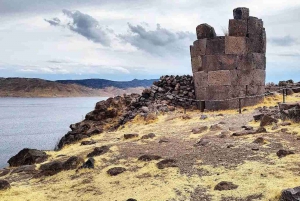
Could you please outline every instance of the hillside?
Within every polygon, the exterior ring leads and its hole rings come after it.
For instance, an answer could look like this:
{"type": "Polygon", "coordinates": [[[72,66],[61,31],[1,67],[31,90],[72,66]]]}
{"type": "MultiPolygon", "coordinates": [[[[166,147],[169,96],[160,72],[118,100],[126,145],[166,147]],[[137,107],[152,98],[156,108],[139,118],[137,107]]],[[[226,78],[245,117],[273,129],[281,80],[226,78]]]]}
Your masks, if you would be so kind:
{"type": "Polygon", "coordinates": [[[143,86],[146,86],[146,84],[142,84],[142,86],[134,85],[137,87],[126,88],[122,87],[118,88],[119,87],[110,86],[109,84],[105,84],[105,87],[99,89],[95,89],[87,87],[72,83],[68,84],[59,83],[59,82],[45,80],[41,79],[31,78],[0,78],[0,97],[77,97],[94,96],[109,97],[119,95],[126,93],[141,93],[144,88],[143,86]]]}
{"type": "Polygon", "coordinates": [[[151,86],[154,81],[157,81],[157,79],[152,79],[148,80],[144,79],[145,80],[139,80],[135,79],[131,81],[114,81],[103,79],[85,79],[83,80],[58,80],[55,82],[66,84],[76,84],[91,88],[102,89],[108,87],[114,87],[122,89],[132,88],[139,87],[146,87],[144,88],[151,86]]]}
{"type": "MultiPolygon", "coordinates": [[[[212,112],[187,111],[185,115],[181,109],[158,115],[149,121],[139,116],[114,132],[106,132],[81,140],[58,151],[46,151],[47,159],[41,164],[12,167],[0,171],[0,179],[10,182],[10,188],[0,192],[1,200],[77,200],[79,196],[81,200],[111,200],[126,201],[143,200],[147,201],[166,200],[173,201],[178,200],[205,201],[247,201],[261,200],[278,201],[282,190],[299,185],[299,158],[300,148],[299,124],[294,122],[278,120],[276,124],[265,125],[265,130],[256,133],[252,132],[259,128],[262,121],[254,122],[253,116],[259,114],[261,109],[274,108],[281,99],[280,95],[267,97],[262,104],[246,108],[241,115],[235,110],[212,112]],[[292,150],[294,154],[280,154],[280,150],[292,150]],[[86,163],[77,169],[81,165],[83,160],[87,161],[91,156],[95,162],[86,163]]],[[[287,101],[299,101],[298,95],[287,96],[287,101]]]]}

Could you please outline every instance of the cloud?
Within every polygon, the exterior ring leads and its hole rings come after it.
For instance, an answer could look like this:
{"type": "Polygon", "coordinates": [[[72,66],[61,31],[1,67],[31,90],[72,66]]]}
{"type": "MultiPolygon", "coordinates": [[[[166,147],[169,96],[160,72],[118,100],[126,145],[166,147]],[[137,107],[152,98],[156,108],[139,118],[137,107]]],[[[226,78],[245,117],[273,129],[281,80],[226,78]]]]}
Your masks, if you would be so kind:
{"type": "Polygon", "coordinates": [[[45,19],[43,19],[51,25],[54,26],[60,26],[60,22],[61,22],[58,18],[54,18],[50,20],[45,19]]]}
{"type": "Polygon", "coordinates": [[[127,34],[119,35],[119,38],[126,43],[128,43],[137,48],[143,50],[152,54],[163,54],[169,52],[180,52],[187,49],[188,45],[195,37],[191,32],[174,32],[165,28],[162,28],[160,24],[157,24],[156,29],[152,31],[153,30],[146,30],[145,26],[140,25],[134,26],[128,23],[129,31],[127,34]]]}
{"type": "Polygon", "coordinates": [[[75,11],[73,12],[65,9],[62,11],[65,16],[72,20],[67,23],[68,24],[62,24],[59,18],[54,18],[50,20],[45,19],[46,22],[53,26],[60,26],[68,29],[84,37],[89,40],[93,41],[93,42],[102,44],[104,46],[110,46],[111,40],[108,34],[112,31],[102,27],[96,19],[89,15],[82,13],[79,11],[75,11]]]}
{"type": "Polygon", "coordinates": [[[269,39],[269,42],[275,45],[280,46],[290,46],[294,45],[298,43],[296,38],[290,37],[292,36],[286,35],[288,36],[280,37],[274,37],[269,39]]]}

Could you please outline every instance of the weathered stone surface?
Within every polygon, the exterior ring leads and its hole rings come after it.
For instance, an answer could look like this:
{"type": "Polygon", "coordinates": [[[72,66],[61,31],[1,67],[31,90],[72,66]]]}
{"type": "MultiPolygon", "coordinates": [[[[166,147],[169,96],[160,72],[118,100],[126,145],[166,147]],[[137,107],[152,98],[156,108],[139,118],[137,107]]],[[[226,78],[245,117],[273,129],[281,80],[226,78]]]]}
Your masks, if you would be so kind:
{"type": "Polygon", "coordinates": [[[83,141],[82,140],[81,145],[86,146],[84,145],[89,145],[96,144],[96,142],[92,140],[90,141],[83,141]]]}
{"type": "Polygon", "coordinates": [[[195,94],[197,99],[197,100],[201,100],[202,101],[207,100],[207,88],[196,88],[195,94]]]}
{"type": "Polygon", "coordinates": [[[275,154],[280,158],[284,157],[288,155],[295,154],[293,151],[287,150],[280,150],[275,154]]]}
{"type": "Polygon", "coordinates": [[[231,86],[226,86],[222,85],[220,86],[209,86],[207,87],[207,91],[208,91],[206,96],[208,100],[222,100],[227,99],[232,97],[232,90],[231,86]]]}
{"type": "Polygon", "coordinates": [[[19,173],[23,172],[22,173],[28,174],[35,173],[37,172],[36,167],[36,165],[22,165],[24,166],[20,166],[12,170],[11,174],[19,173]]]}
{"type": "Polygon", "coordinates": [[[2,177],[10,173],[10,169],[4,169],[0,170],[0,177],[2,177]]]}
{"type": "Polygon", "coordinates": [[[249,33],[248,44],[248,51],[254,53],[265,53],[265,43],[263,35],[250,35],[249,33]]]}
{"type": "Polygon", "coordinates": [[[46,153],[42,151],[34,149],[30,149],[26,148],[22,150],[18,153],[18,154],[12,157],[8,160],[9,165],[12,167],[14,167],[24,165],[30,165],[38,163],[44,162],[48,157],[46,153]]]}
{"type": "Polygon", "coordinates": [[[99,147],[94,148],[94,150],[90,153],[86,156],[88,157],[93,157],[101,155],[107,153],[109,151],[109,147],[107,146],[103,146],[99,147]]]}
{"type": "Polygon", "coordinates": [[[198,56],[191,58],[192,70],[194,73],[197,72],[204,70],[203,69],[202,64],[203,60],[202,62],[202,58],[201,56],[198,56]]]}
{"type": "Polygon", "coordinates": [[[233,190],[238,188],[238,185],[233,184],[232,182],[223,181],[219,183],[215,186],[214,190],[222,191],[225,190],[233,190]]]}
{"type": "Polygon", "coordinates": [[[0,191],[6,190],[10,188],[11,187],[8,181],[4,180],[0,180],[0,191]]]}
{"type": "Polygon", "coordinates": [[[64,162],[62,166],[64,170],[70,170],[77,169],[80,165],[84,163],[84,159],[80,157],[76,156],[74,156],[70,157],[67,161],[64,162]]]}
{"type": "Polygon", "coordinates": [[[158,169],[162,169],[172,167],[177,167],[176,160],[172,159],[165,159],[161,161],[156,164],[156,165],[158,169]]]}
{"type": "Polygon", "coordinates": [[[245,20],[248,19],[250,11],[249,12],[249,8],[241,7],[237,7],[239,8],[235,8],[233,11],[233,15],[234,19],[241,19],[245,20]]]}
{"type": "Polygon", "coordinates": [[[199,134],[204,132],[208,130],[208,127],[206,126],[202,126],[197,128],[192,129],[193,134],[199,134]]]}
{"type": "Polygon", "coordinates": [[[258,69],[265,70],[266,66],[266,58],[264,54],[258,53],[248,53],[250,54],[240,55],[237,58],[237,69],[240,70],[249,70],[258,69]]]}
{"type": "Polygon", "coordinates": [[[247,24],[247,20],[241,20],[231,19],[233,20],[229,20],[229,36],[246,37],[247,33],[248,26],[247,24]]]}
{"type": "Polygon", "coordinates": [[[294,187],[296,188],[287,189],[282,191],[281,196],[279,201],[299,201],[300,199],[300,187],[294,187]]]}
{"type": "Polygon", "coordinates": [[[258,17],[254,17],[250,16],[248,19],[248,34],[251,35],[262,35],[263,29],[263,22],[262,20],[257,18],[258,17]]]}
{"type": "Polygon", "coordinates": [[[136,134],[124,134],[124,139],[129,139],[136,138],[140,135],[136,134]]]}
{"type": "Polygon", "coordinates": [[[214,71],[208,72],[208,85],[211,86],[218,86],[231,85],[231,74],[229,70],[221,70],[219,71],[214,71]]]}
{"type": "Polygon", "coordinates": [[[265,86],[249,85],[247,85],[246,90],[247,88],[247,93],[246,91],[247,96],[262,95],[265,93],[265,86]]]}
{"type": "Polygon", "coordinates": [[[60,161],[54,161],[44,164],[43,163],[40,167],[41,173],[40,171],[40,176],[51,176],[56,174],[62,171],[63,169],[63,163],[60,161]]]}
{"type": "Polygon", "coordinates": [[[205,55],[206,53],[207,39],[205,38],[206,39],[202,39],[196,40],[193,44],[193,45],[195,52],[195,56],[205,55]]]}
{"type": "Polygon", "coordinates": [[[205,146],[209,144],[210,142],[210,140],[206,138],[202,138],[193,146],[205,146]]]}
{"type": "Polygon", "coordinates": [[[115,168],[111,168],[106,172],[111,176],[115,176],[120,174],[126,171],[126,169],[122,167],[113,167],[115,168]]]}
{"type": "Polygon", "coordinates": [[[207,24],[201,24],[196,27],[197,40],[198,39],[212,38],[216,37],[216,34],[214,28],[207,24]]]}
{"type": "Polygon", "coordinates": [[[148,161],[157,160],[161,159],[161,156],[155,155],[143,155],[139,157],[138,160],[143,161],[148,161]]]}
{"type": "Polygon", "coordinates": [[[208,55],[212,55],[225,54],[225,37],[221,36],[223,37],[216,37],[212,39],[208,39],[207,42],[206,49],[206,53],[204,54],[208,55]]]}
{"type": "Polygon", "coordinates": [[[217,70],[221,69],[221,63],[219,57],[219,55],[205,55],[207,56],[203,56],[203,60],[202,67],[205,72],[213,71],[217,71],[217,70]]]}
{"type": "Polygon", "coordinates": [[[226,36],[225,39],[225,53],[228,54],[234,54],[238,55],[243,54],[247,54],[248,52],[248,42],[249,44],[248,38],[244,37],[238,37],[230,36],[226,36]]]}
{"type": "Polygon", "coordinates": [[[81,167],[81,168],[85,168],[92,169],[94,168],[95,161],[94,158],[89,158],[81,167]]]}
{"type": "Polygon", "coordinates": [[[190,48],[190,52],[191,58],[198,56],[197,55],[195,47],[191,45],[190,48]]]}
{"type": "Polygon", "coordinates": [[[149,133],[149,134],[144,135],[140,138],[143,139],[152,139],[157,136],[153,133],[149,133]]]}
{"type": "Polygon", "coordinates": [[[194,75],[194,80],[195,88],[204,88],[208,86],[208,73],[202,71],[200,72],[195,72],[194,75]]]}

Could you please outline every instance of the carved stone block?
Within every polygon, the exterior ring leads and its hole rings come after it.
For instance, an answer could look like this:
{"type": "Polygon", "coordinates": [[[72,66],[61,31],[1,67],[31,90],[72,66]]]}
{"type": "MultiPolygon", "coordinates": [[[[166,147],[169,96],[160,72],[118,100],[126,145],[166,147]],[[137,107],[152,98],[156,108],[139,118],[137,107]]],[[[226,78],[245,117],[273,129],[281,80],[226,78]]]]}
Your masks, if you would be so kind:
{"type": "Polygon", "coordinates": [[[210,55],[225,54],[225,37],[215,37],[215,38],[207,40],[206,53],[206,55],[210,55]]]}
{"type": "Polygon", "coordinates": [[[195,49],[196,53],[196,55],[205,55],[206,51],[207,39],[198,39],[200,40],[196,40],[193,44],[195,45],[193,45],[195,49]]]}
{"type": "Polygon", "coordinates": [[[196,72],[193,74],[194,78],[194,84],[196,89],[199,88],[206,88],[208,85],[208,73],[207,73],[203,71],[199,72],[196,72]]]}
{"type": "Polygon", "coordinates": [[[247,28],[248,30],[247,20],[238,20],[232,19],[230,20],[229,21],[229,36],[246,37],[247,35],[247,28]]]}
{"type": "Polygon", "coordinates": [[[218,86],[223,85],[231,85],[231,74],[229,70],[220,70],[218,71],[214,71],[208,72],[208,85],[218,86]]]}
{"type": "Polygon", "coordinates": [[[247,54],[248,52],[248,38],[244,37],[238,37],[230,36],[226,36],[225,39],[225,53],[228,54],[234,54],[238,55],[243,54],[247,54]]]}
{"type": "Polygon", "coordinates": [[[240,19],[244,20],[248,19],[249,15],[249,11],[250,12],[248,8],[242,7],[238,7],[240,8],[235,8],[233,11],[234,20],[235,19],[240,19]]]}
{"type": "Polygon", "coordinates": [[[202,56],[195,56],[197,57],[193,57],[191,58],[192,70],[194,72],[202,71],[202,56]]]}
{"type": "Polygon", "coordinates": [[[203,100],[207,100],[207,88],[199,88],[201,87],[195,89],[195,93],[197,100],[201,100],[199,101],[203,100]]]}
{"type": "Polygon", "coordinates": [[[248,34],[251,35],[262,35],[263,29],[263,22],[262,20],[257,18],[258,17],[254,17],[250,16],[248,19],[248,34]]]}

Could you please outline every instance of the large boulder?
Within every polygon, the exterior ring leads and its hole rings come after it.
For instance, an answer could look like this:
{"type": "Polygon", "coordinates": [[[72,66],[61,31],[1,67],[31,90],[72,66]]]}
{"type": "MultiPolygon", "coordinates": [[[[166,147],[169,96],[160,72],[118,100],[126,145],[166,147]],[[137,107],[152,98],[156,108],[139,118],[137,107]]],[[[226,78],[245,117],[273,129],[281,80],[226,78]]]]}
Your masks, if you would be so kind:
{"type": "Polygon", "coordinates": [[[84,163],[84,159],[80,157],[76,156],[74,156],[70,157],[67,161],[64,162],[62,166],[64,170],[68,170],[77,169],[80,165],[84,163]]]}
{"type": "Polygon", "coordinates": [[[40,168],[41,172],[40,172],[39,176],[51,176],[56,174],[62,171],[63,169],[63,163],[60,161],[53,161],[48,163],[47,163],[40,166],[40,168]]]}
{"type": "Polygon", "coordinates": [[[299,201],[300,199],[300,187],[294,187],[296,188],[292,188],[284,190],[283,190],[279,201],[299,201]]]}
{"type": "Polygon", "coordinates": [[[215,31],[213,27],[205,23],[206,24],[201,24],[196,27],[197,39],[212,38],[216,37],[216,35],[215,31]]]}
{"type": "Polygon", "coordinates": [[[100,147],[96,147],[92,152],[87,155],[87,157],[92,157],[99,156],[108,152],[109,151],[109,147],[107,146],[102,146],[100,147]]]}
{"type": "Polygon", "coordinates": [[[43,162],[47,160],[48,159],[48,155],[44,152],[39,150],[26,148],[22,150],[18,153],[18,154],[12,157],[8,160],[8,162],[11,167],[15,167],[25,165],[31,165],[43,162]]]}

